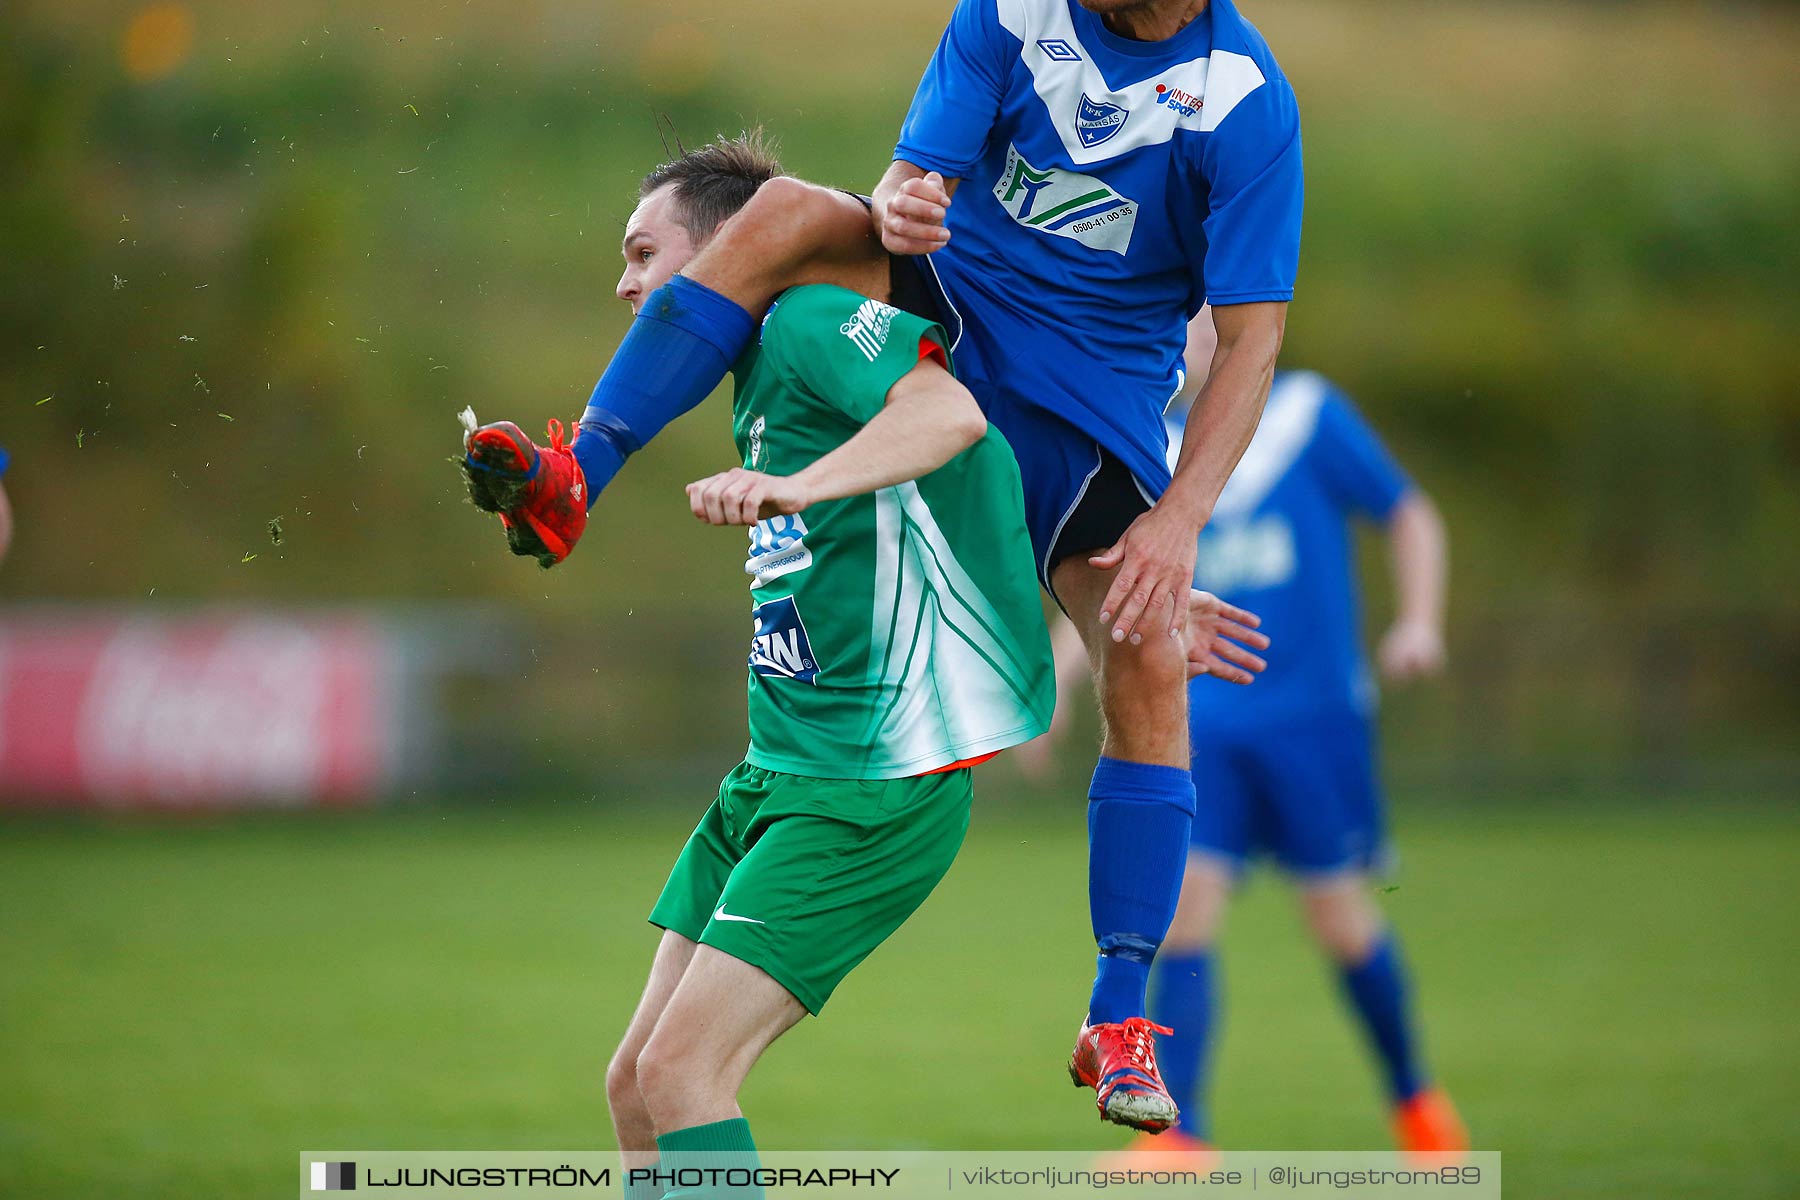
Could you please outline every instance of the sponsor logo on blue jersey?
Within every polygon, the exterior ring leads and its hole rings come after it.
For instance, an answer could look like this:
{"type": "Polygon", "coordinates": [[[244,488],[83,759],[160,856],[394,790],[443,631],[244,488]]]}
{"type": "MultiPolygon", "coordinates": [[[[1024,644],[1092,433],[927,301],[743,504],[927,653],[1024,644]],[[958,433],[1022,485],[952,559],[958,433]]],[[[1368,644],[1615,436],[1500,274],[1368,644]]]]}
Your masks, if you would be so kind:
{"type": "Polygon", "coordinates": [[[1172,110],[1184,117],[1192,116],[1203,107],[1203,98],[1178,88],[1159,83],[1155,90],[1155,102],[1172,110]]]}
{"type": "Polygon", "coordinates": [[[1126,254],[1139,212],[1137,203],[1118,193],[1097,177],[1055,168],[1037,169],[1014,148],[1009,146],[1006,164],[994,189],[995,198],[1013,219],[1028,228],[1074,240],[1092,248],[1126,254]]]}
{"type": "Polygon", "coordinates": [[[818,667],[794,597],[788,596],[758,604],[753,610],[754,634],[748,665],[754,673],[761,676],[793,679],[810,685],[815,683],[818,667]]]}
{"type": "Polygon", "coordinates": [[[1116,104],[1094,101],[1084,93],[1080,97],[1077,111],[1076,126],[1079,139],[1084,146],[1091,148],[1103,143],[1117,134],[1122,128],[1130,114],[1128,110],[1116,104]]]}
{"type": "Polygon", "coordinates": [[[1036,43],[1048,59],[1058,62],[1076,62],[1081,61],[1081,56],[1065,39],[1041,39],[1036,43]]]}

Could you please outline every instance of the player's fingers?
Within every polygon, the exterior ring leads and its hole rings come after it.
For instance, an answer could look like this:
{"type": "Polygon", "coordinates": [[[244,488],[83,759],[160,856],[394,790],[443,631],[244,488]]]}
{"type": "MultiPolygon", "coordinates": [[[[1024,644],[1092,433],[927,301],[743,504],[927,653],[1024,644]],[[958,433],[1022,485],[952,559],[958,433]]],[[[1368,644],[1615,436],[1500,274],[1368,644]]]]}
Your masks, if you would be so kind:
{"type": "Polygon", "coordinates": [[[1185,634],[1191,619],[1191,605],[1187,603],[1191,590],[1191,571],[1185,577],[1170,581],[1165,578],[1157,580],[1153,599],[1157,605],[1167,605],[1168,631],[1169,637],[1180,638],[1185,634]]]}
{"type": "Polygon", "coordinates": [[[1230,620],[1251,628],[1260,628],[1261,620],[1260,616],[1250,611],[1223,601],[1218,600],[1218,611],[1219,615],[1230,620]]]}
{"type": "Polygon", "coordinates": [[[939,224],[918,221],[891,214],[883,228],[883,242],[897,242],[908,245],[923,245],[934,249],[946,243],[950,236],[947,228],[939,224]]]}
{"type": "Polygon", "coordinates": [[[743,525],[751,525],[756,524],[766,490],[766,486],[757,481],[745,487],[735,496],[734,524],[743,525]]]}
{"type": "Polygon", "coordinates": [[[1221,639],[1214,642],[1208,649],[1213,655],[1259,674],[1268,665],[1264,659],[1247,649],[1233,642],[1221,639]]]}
{"type": "Polygon", "coordinates": [[[723,476],[714,479],[704,491],[702,496],[705,510],[705,519],[712,525],[723,525],[727,523],[724,512],[723,490],[725,485],[723,476]]]}
{"type": "Polygon", "coordinates": [[[926,223],[905,218],[891,213],[882,227],[884,245],[919,246],[934,250],[950,240],[949,230],[940,224],[926,223]]]}
{"type": "Polygon", "coordinates": [[[1252,683],[1255,677],[1249,673],[1228,663],[1213,655],[1208,655],[1204,663],[1204,673],[1231,683],[1243,685],[1252,683]]]}
{"type": "MultiPolygon", "coordinates": [[[[1122,570],[1115,579],[1100,607],[1099,620],[1101,624],[1110,623],[1125,601],[1135,583],[1135,577],[1127,574],[1122,570]]],[[[1100,560],[1101,555],[1090,558],[1090,564],[1098,567],[1103,565],[1100,560]]],[[[1108,555],[1114,554],[1109,550],[1108,555]]]]}
{"type": "Polygon", "coordinates": [[[686,487],[686,493],[690,504],[690,508],[696,518],[702,520],[706,519],[704,500],[705,489],[718,476],[713,476],[689,483],[686,487]]]}
{"type": "Polygon", "coordinates": [[[1235,621],[1222,619],[1217,622],[1217,636],[1240,642],[1259,650],[1267,650],[1272,640],[1267,635],[1248,628],[1235,621]]]}
{"type": "Polygon", "coordinates": [[[1112,630],[1112,637],[1115,642],[1130,640],[1132,644],[1141,644],[1142,638],[1138,630],[1139,621],[1149,611],[1154,588],[1148,580],[1137,580],[1126,593],[1119,607],[1119,611],[1112,630]]]}
{"type": "Polygon", "coordinates": [[[758,482],[756,478],[745,473],[734,473],[735,477],[730,480],[721,492],[722,507],[728,523],[736,525],[745,523],[743,517],[746,510],[746,503],[755,492],[758,482]]]}
{"type": "Polygon", "coordinates": [[[948,207],[951,199],[949,192],[941,177],[934,172],[922,178],[908,181],[897,191],[896,195],[923,201],[941,207],[948,207]]]}
{"type": "Polygon", "coordinates": [[[949,231],[943,227],[908,221],[892,223],[884,232],[884,243],[896,243],[907,246],[915,246],[935,250],[950,241],[949,231]]]}
{"type": "Polygon", "coordinates": [[[922,256],[935,253],[943,248],[949,239],[930,240],[917,238],[902,238],[885,234],[882,237],[882,248],[890,254],[902,256],[922,256]]]}
{"type": "Polygon", "coordinates": [[[896,216],[905,219],[932,225],[941,225],[945,218],[947,210],[941,203],[927,197],[902,193],[894,197],[887,208],[890,219],[896,216]]]}

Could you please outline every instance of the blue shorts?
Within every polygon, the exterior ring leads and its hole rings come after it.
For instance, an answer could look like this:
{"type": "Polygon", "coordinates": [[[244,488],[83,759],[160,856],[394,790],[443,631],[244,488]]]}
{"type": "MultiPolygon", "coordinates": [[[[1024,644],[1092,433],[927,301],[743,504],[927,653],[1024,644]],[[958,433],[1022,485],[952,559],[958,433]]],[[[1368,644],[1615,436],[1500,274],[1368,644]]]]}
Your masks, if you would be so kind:
{"type": "Polygon", "coordinates": [[[1349,871],[1380,872],[1387,866],[1385,819],[1373,758],[1373,725],[1367,718],[1348,713],[1311,722],[1242,732],[1193,731],[1191,769],[1197,795],[1197,811],[1192,827],[1192,850],[1241,870],[1254,855],[1268,854],[1301,879],[1325,877],[1349,871]]]}
{"type": "MultiPolygon", "coordinates": [[[[1041,580],[1048,590],[1051,569],[1064,558],[1107,548],[1166,490],[1170,477],[1164,452],[1152,454],[1096,420],[1076,397],[1126,397],[1143,389],[1126,383],[1110,367],[1074,349],[1043,324],[971,289],[952,297],[928,258],[895,258],[893,273],[895,303],[917,313],[928,304],[949,333],[955,370],[1012,449],[1020,469],[1027,525],[1041,580]]],[[[1154,422],[1158,437],[1163,436],[1160,414],[1154,422]]]]}

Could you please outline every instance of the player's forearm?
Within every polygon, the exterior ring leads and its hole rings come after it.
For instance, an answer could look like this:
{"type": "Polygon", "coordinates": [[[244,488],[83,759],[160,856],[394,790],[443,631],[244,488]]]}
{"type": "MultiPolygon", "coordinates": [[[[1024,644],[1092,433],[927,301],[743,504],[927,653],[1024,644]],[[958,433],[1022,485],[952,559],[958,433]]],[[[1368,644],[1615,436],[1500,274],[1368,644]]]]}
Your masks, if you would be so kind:
{"type": "Polygon", "coordinates": [[[1262,319],[1233,328],[1238,323],[1221,315],[1218,319],[1220,337],[1208,378],[1190,414],[1172,483],[1159,504],[1179,513],[1198,531],[1209,520],[1215,503],[1255,432],[1272,381],[1282,333],[1280,322],[1262,319]]]}
{"type": "Polygon", "coordinates": [[[1447,587],[1447,535],[1441,518],[1430,497],[1415,488],[1396,505],[1387,525],[1396,600],[1396,624],[1418,624],[1441,631],[1444,621],[1447,587]]]}
{"type": "Polygon", "coordinates": [[[868,493],[929,474],[978,441],[987,431],[987,422],[973,398],[942,366],[926,361],[893,386],[884,408],[847,442],[794,475],[809,504],[868,493]]]}

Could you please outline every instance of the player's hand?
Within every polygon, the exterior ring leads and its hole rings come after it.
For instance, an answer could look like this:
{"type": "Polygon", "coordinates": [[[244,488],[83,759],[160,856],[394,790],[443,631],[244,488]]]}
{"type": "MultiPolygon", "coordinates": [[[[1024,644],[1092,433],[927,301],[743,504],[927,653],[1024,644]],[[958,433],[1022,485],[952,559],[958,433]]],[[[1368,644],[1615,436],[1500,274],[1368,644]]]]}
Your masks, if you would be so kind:
{"type": "Polygon", "coordinates": [[[1445,666],[1446,652],[1441,632],[1428,621],[1396,622],[1382,638],[1377,649],[1377,660],[1383,677],[1394,682],[1402,682],[1440,673],[1445,666]]]}
{"type": "Polygon", "coordinates": [[[928,254],[946,245],[951,235],[944,223],[951,198],[942,175],[934,171],[921,178],[905,181],[878,215],[877,224],[883,246],[889,253],[904,255],[928,254]]]}
{"type": "Polygon", "coordinates": [[[1251,650],[1267,650],[1270,644],[1270,637],[1259,632],[1260,616],[1225,602],[1209,592],[1193,588],[1190,593],[1187,656],[1189,678],[1209,674],[1232,683],[1246,685],[1253,683],[1256,675],[1266,668],[1266,661],[1251,650]]]}
{"type": "Polygon", "coordinates": [[[1189,618],[1190,606],[1182,602],[1192,587],[1198,531],[1190,522],[1159,504],[1137,518],[1113,547],[1088,559],[1091,565],[1102,570],[1118,569],[1100,610],[1100,623],[1111,624],[1112,641],[1141,644],[1146,636],[1182,636],[1189,618]]]}
{"type": "Polygon", "coordinates": [[[686,489],[692,512],[699,519],[713,525],[754,525],[760,520],[779,515],[798,513],[808,506],[809,500],[804,487],[791,476],[772,475],[741,468],[734,469],[691,482],[686,489]]]}

